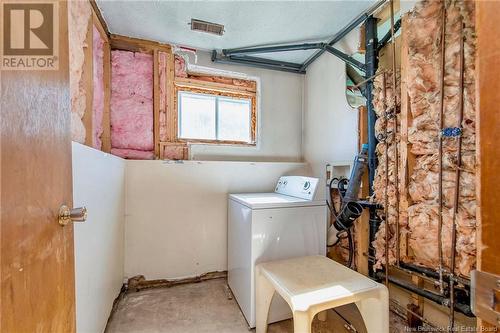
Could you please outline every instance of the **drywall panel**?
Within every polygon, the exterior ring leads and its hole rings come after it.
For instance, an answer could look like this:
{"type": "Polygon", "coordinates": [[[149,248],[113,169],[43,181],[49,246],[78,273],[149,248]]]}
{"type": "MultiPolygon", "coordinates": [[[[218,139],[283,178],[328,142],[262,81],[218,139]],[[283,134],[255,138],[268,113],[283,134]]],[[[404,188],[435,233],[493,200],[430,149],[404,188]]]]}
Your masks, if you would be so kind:
{"type": "Polygon", "coordinates": [[[128,160],[126,174],[126,230],[125,253],[125,277],[131,277],[142,273],[148,279],[189,277],[212,271],[222,271],[227,269],[227,193],[272,191],[279,176],[287,174],[310,174],[305,163],[264,163],[215,161],[209,162],[195,161],[175,162],[128,160]]]}
{"type": "Polygon", "coordinates": [[[327,163],[336,164],[346,164],[351,163],[357,151],[358,139],[358,110],[349,106],[346,99],[346,80],[345,63],[332,55],[325,53],[308,67],[304,85],[304,113],[303,146],[304,158],[311,166],[315,176],[325,178],[325,167],[327,163]]]}
{"type": "MultiPolygon", "coordinates": [[[[191,145],[191,158],[197,160],[228,160],[261,161],[279,161],[294,162],[302,160],[301,138],[302,124],[302,103],[303,75],[248,67],[244,66],[225,65],[211,62],[209,53],[200,51],[197,54],[197,65],[209,67],[241,73],[254,77],[259,78],[258,113],[257,147],[222,145],[191,145]]],[[[192,55],[189,62],[194,63],[192,55]]]]}
{"type": "Polygon", "coordinates": [[[86,146],[73,142],[73,207],[87,206],[88,216],[86,223],[75,223],[74,230],[75,253],[76,289],[76,320],[78,333],[94,333],[103,332],[112,307],[113,302],[119,293],[123,282],[124,256],[125,169],[125,161],[120,158],[107,154],[86,146]]]}

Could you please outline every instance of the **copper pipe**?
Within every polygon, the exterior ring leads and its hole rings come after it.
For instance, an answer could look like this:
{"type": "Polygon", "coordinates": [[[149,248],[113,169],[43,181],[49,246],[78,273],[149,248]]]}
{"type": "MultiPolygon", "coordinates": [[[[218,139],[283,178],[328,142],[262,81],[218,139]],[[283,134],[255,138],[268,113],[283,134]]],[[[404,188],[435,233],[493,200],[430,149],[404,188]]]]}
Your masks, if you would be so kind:
{"type": "Polygon", "coordinates": [[[363,85],[372,80],[378,76],[385,73],[386,72],[385,70],[381,70],[374,75],[370,77],[369,77],[364,80],[353,86],[353,88],[358,88],[363,85]]]}
{"type": "MultiPolygon", "coordinates": [[[[451,256],[450,279],[450,318],[449,327],[450,331],[453,331],[455,320],[455,315],[454,306],[455,302],[454,287],[455,283],[454,279],[456,255],[456,241],[457,235],[456,226],[457,222],[456,222],[458,211],[460,191],[460,181],[461,163],[462,155],[461,151],[462,147],[462,134],[457,139],[457,164],[455,172],[455,181],[454,200],[452,218],[452,235],[451,256]]],[[[459,105],[459,118],[457,127],[461,128],[463,119],[464,107],[463,101],[464,87],[464,47],[463,24],[461,22],[460,39],[460,73],[459,94],[460,98],[459,105]]]]}
{"type": "Polygon", "coordinates": [[[396,215],[396,265],[399,266],[400,258],[400,237],[399,214],[399,165],[398,140],[397,135],[398,131],[397,102],[397,94],[396,59],[396,52],[394,22],[394,0],[390,0],[391,24],[391,34],[392,40],[391,44],[392,48],[392,78],[393,96],[394,128],[394,140],[395,162],[395,193],[396,199],[395,203],[396,215]]]}
{"type": "Polygon", "coordinates": [[[388,286],[389,284],[388,276],[389,260],[389,226],[388,222],[389,218],[388,213],[388,195],[389,173],[389,166],[388,143],[388,121],[387,116],[386,93],[386,76],[384,72],[383,77],[383,95],[384,123],[385,127],[384,131],[385,139],[384,145],[385,163],[384,165],[385,169],[385,178],[384,201],[384,207],[385,229],[385,235],[384,233],[385,243],[384,249],[385,257],[385,285],[388,286]]]}
{"type": "Polygon", "coordinates": [[[442,237],[443,211],[443,159],[443,144],[441,132],[444,125],[444,91],[445,69],[445,46],[446,24],[446,4],[443,0],[442,16],[441,41],[441,74],[440,97],[440,111],[439,120],[438,149],[439,174],[438,181],[438,224],[438,245],[439,267],[439,286],[441,295],[444,295],[443,274],[443,260],[442,237]]]}

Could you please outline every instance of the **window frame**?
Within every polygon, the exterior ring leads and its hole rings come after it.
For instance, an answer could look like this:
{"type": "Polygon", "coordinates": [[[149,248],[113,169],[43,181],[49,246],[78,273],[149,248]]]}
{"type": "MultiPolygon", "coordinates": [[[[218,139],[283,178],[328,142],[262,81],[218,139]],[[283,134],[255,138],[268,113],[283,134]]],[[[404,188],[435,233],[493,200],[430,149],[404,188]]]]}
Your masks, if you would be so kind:
{"type": "Polygon", "coordinates": [[[176,82],[174,92],[174,105],[176,117],[175,121],[176,131],[176,138],[177,142],[187,143],[210,144],[225,145],[256,146],[257,144],[257,123],[256,100],[256,93],[236,90],[232,91],[228,89],[216,89],[209,87],[204,87],[185,85],[177,83],[176,82]],[[184,92],[194,94],[212,95],[213,96],[230,98],[235,99],[241,99],[250,100],[251,105],[250,114],[250,142],[233,140],[201,139],[197,139],[181,138],[179,126],[180,125],[179,100],[180,92],[184,92]]]}

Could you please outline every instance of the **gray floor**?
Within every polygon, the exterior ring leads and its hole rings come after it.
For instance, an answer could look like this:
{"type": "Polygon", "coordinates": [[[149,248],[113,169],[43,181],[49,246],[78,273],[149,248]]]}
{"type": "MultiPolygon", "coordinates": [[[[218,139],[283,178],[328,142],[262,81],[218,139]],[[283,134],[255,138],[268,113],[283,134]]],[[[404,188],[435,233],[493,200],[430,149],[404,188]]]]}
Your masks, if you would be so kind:
{"type": "MultiPolygon", "coordinates": [[[[203,333],[207,332],[228,333],[249,333],[248,326],[235,300],[227,298],[226,279],[217,279],[198,283],[182,285],[166,288],[160,288],[128,293],[119,303],[107,326],[106,333],[203,333]]],[[[347,332],[343,327],[346,322],[335,313],[329,310],[327,322],[322,322],[315,319],[313,323],[313,333],[347,332]]],[[[360,316],[355,307],[347,306],[339,310],[343,317],[358,326],[360,321],[360,316]]],[[[278,333],[293,332],[293,324],[290,320],[269,325],[268,333],[278,333]]],[[[359,333],[363,333],[365,329],[361,323],[362,327],[356,327],[359,333]]]]}

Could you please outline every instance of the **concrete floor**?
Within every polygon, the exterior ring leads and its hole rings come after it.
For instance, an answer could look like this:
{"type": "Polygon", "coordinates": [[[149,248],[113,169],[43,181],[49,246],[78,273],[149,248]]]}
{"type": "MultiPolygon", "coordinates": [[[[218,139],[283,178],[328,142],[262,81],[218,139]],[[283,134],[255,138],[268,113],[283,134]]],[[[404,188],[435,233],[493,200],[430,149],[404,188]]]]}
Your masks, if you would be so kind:
{"type": "MultiPolygon", "coordinates": [[[[110,319],[106,329],[106,333],[206,333],[210,332],[225,333],[249,333],[247,324],[234,299],[227,299],[226,279],[217,279],[199,283],[180,285],[169,288],[160,288],[128,293],[120,301],[115,312],[110,319]]],[[[327,322],[322,322],[315,319],[313,323],[313,332],[317,333],[348,332],[343,328],[345,321],[336,313],[329,310],[327,322]]],[[[349,305],[336,310],[345,318],[355,325],[359,333],[365,333],[364,325],[360,324],[361,317],[354,306],[349,305]]],[[[268,333],[284,333],[293,332],[293,324],[292,319],[269,325],[268,333]]]]}

